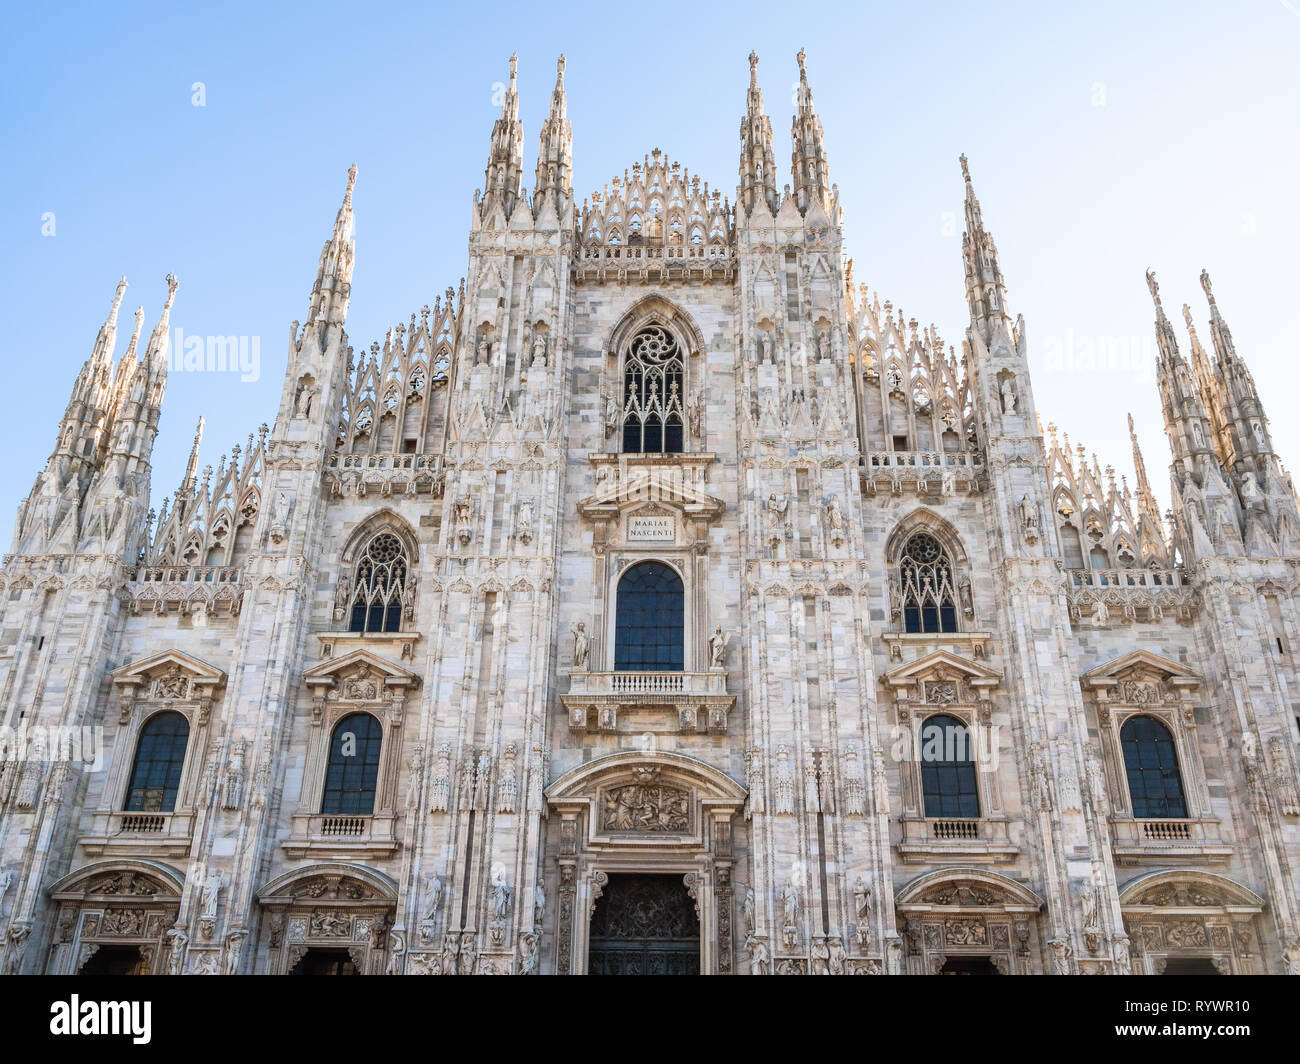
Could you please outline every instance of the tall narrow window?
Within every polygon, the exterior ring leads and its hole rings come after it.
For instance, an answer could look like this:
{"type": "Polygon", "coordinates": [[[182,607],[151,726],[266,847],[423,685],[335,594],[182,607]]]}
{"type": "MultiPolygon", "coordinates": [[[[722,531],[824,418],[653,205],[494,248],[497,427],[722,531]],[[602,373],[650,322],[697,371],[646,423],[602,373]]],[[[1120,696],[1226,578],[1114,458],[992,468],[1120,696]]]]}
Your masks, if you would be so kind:
{"type": "Polygon", "coordinates": [[[1187,812],[1174,739],[1168,728],[1154,717],[1142,715],[1129,718],[1122,726],[1120,736],[1134,818],[1186,818],[1187,812]]]}
{"type": "Polygon", "coordinates": [[[124,809],[133,812],[174,812],[187,747],[189,724],[183,714],[166,712],[151,716],[141,729],[124,809]]]}
{"type": "Polygon", "coordinates": [[[351,594],[350,632],[396,632],[400,629],[408,582],[408,557],[400,541],[393,533],[384,532],[373,537],[365,547],[357,564],[351,594]]]}
{"type": "Polygon", "coordinates": [[[633,337],[624,364],[622,425],[623,423],[623,452],[679,453],[683,451],[683,407],[684,365],[680,348],[672,334],[661,325],[651,325],[642,329],[633,337]]]}
{"type": "Polygon", "coordinates": [[[374,810],[383,728],[375,717],[367,713],[355,713],[346,717],[337,724],[332,735],[321,812],[327,814],[371,815],[374,810]]]}
{"type": "Polygon", "coordinates": [[[905,630],[910,633],[957,632],[957,611],[952,566],[948,555],[937,539],[928,533],[918,532],[909,539],[904,547],[899,573],[902,594],[905,630]]]}
{"type": "Polygon", "coordinates": [[[921,770],[925,817],[935,818],[976,818],[980,816],[976,771],[971,749],[969,732],[961,721],[949,715],[936,715],[927,719],[921,729],[921,770]]]}
{"type": "Polygon", "coordinates": [[[682,671],[684,666],[684,594],[682,580],[672,568],[659,562],[645,562],[632,567],[622,578],[618,586],[616,616],[615,671],[682,671]]]}

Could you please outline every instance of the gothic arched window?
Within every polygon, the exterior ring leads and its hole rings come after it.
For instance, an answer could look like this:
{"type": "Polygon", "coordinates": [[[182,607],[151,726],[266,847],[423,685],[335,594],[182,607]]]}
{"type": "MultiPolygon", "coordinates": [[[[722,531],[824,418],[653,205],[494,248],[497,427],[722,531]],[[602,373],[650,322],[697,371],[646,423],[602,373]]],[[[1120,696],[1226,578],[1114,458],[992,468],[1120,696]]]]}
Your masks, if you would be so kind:
{"type": "Polygon", "coordinates": [[[948,553],[934,536],[919,531],[908,540],[903,550],[899,570],[905,629],[908,633],[927,633],[954,632],[958,630],[953,568],[948,553]]]}
{"type": "Polygon", "coordinates": [[[321,809],[322,814],[367,815],[373,814],[382,742],[382,726],[374,716],[368,713],[354,713],[342,719],[336,726],[332,734],[321,809]]]}
{"type": "Polygon", "coordinates": [[[1187,814],[1175,743],[1172,734],[1164,724],[1151,716],[1139,715],[1127,719],[1120,730],[1120,737],[1134,818],[1185,818],[1187,814]]]}
{"type": "Polygon", "coordinates": [[[670,566],[657,562],[645,562],[632,567],[620,580],[617,593],[615,653],[615,671],[682,671],[684,667],[684,587],[680,577],[670,566]]]}
{"type": "Polygon", "coordinates": [[[124,808],[131,812],[172,812],[175,808],[188,740],[189,723],[181,713],[165,712],[152,716],[141,728],[124,808]]]}
{"type": "Polygon", "coordinates": [[[408,594],[408,555],[399,538],[390,532],[381,532],[368,542],[357,563],[350,593],[350,631],[364,633],[395,632],[399,630],[408,594]]]}
{"type": "Polygon", "coordinates": [[[933,818],[978,818],[980,814],[976,770],[970,745],[970,735],[965,725],[955,717],[941,714],[927,718],[921,728],[920,760],[925,816],[933,818]]]}
{"type": "Polygon", "coordinates": [[[623,451],[633,453],[679,453],[683,451],[683,411],[684,365],[681,350],[671,332],[661,325],[653,324],[640,329],[632,339],[624,362],[622,403],[623,451]]]}

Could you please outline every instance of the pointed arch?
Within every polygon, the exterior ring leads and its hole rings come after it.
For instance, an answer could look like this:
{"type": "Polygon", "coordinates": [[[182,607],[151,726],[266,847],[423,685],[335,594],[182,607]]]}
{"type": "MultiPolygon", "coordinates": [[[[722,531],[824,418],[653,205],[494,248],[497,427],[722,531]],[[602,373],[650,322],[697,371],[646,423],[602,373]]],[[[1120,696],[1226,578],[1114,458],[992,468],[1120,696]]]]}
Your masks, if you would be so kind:
{"type": "Polygon", "coordinates": [[[926,507],[921,507],[904,516],[889,534],[886,543],[886,560],[891,567],[897,565],[902,556],[903,548],[915,533],[922,531],[927,532],[939,541],[948,552],[955,566],[967,567],[970,563],[962,543],[961,538],[954,526],[936,512],[926,507]]]}
{"type": "Polygon", "coordinates": [[[676,302],[660,294],[651,294],[637,300],[625,311],[610,334],[608,353],[613,356],[620,356],[633,335],[645,325],[653,321],[665,326],[673,333],[679,345],[688,356],[702,355],[707,349],[703,335],[691,315],[676,302]]]}

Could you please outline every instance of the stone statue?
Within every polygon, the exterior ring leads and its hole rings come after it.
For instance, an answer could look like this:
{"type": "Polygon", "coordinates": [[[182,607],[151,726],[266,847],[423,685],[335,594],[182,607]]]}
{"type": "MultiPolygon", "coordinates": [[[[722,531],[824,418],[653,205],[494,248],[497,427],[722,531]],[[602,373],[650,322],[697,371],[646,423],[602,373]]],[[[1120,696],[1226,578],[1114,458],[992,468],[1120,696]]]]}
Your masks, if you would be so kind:
{"type": "Polygon", "coordinates": [[[1025,532],[1037,532],[1039,524],[1039,510],[1026,492],[1019,503],[1019,510],[1023,528],[1025,532]]]}
{"type": "Polygon", "coordinates": [[[585,630],[585,622],[579,621],[570,628],[574,639],[574,646],[572,663],[575,670],[587,670],[589,666],[589,639],[585,630]]]}
{"type": "Polygon", "coordinates": [[[178,921],[166,932],[166,936],[170,941],[170,952],[168,960],[168,974],[177,976],[183,974],[185,954],[189,939],[182,922],[178,921]]]}
{"type": "Polygon", "coordinates": [[[508,915],[512,891],[505,881],[506,871],[503,863],[498,862],[491,868],[491,882],[490,893],[493,903],[494,919],[505,920],[508,915]]]}
{"type": "Polygon", "coordinates": [[[532,535],[534,519],[534,505],[531,499],[526,499],[520,504],[517,521],[517,532],[522,538],[532,535]]]}
{"type": "Polygon", "coordinates": [[[535,932],[524,932],[519,936],[520,964],[518,975],[531,975],[536,974],[538,966],[538,949],[539,935],[535,932]]]}
{"type": "Polygon", "coordinates": [[[442,888],[442,879],[434,873],[425,873],[423,877],[424,881],[424,894],[421,909],[421,919],[430,922],[434,921],[441,902],[442,888]]]}
{"type": "Polygon", "coordinates": [[[799,889],[796,880],[795,873],[792,872],[781,892],[783,911],[783,936],[786,948],[791,951],[796,947],[798,938],[798,919],[800,900],[799,889]]]}
{"type": "Polygon", "coordinates": [[[206,919],[215,919],[217,911],[219,896],[224,884],[224,880],[221,871],[213,868],[208,874],[201,889],[200,900],[200,917],[206,919]]]}
{"type": "Polygon", "coordinates": [[[838,936],[833,936],[826,941],[829,953],[828,964],[828,971],[830,975],[843,975],[845,970],[845,951],[843,943],[838,936]]]}
{"type": "Polygon", "coordinates": [[[745,947],[750,959],[750,975],[767,975],[769,971],[770,957],[766,944],[763,940],[757,938],[751,933],[746,937],[745,947]]]}
{"type": "Polygon", "coordinates": [[[1099,927],[1097,893],[1091,880],[1085,880],[1080,887],[1080,899],[1083,916],[1083,926],[1085,930],[1092,930],[1099,927]]]}
{"type": "Polygon", "coordinates": [[[476,363],[480,365],[486,365],[490,363],[491,349],[489,341],[485,338],[479,341],[476,351],[476,363]]]}
{"type": "Polygon", "coordinates": [[[710,668],[720,669],[725,667],[725,657],[726,649],[730,639],[730,634],[723,634],[721,626],[716,626],[713,635],[709,638],[710,660],[710,668]]]}
{"type": "Polygon", "coordinates": [[[758,346],[759,360],[762,364],[771,361],[771,339],[766,331],[760,330],[758,334],[758,346]]]}
{"type": "Polygon", "coordinates": [[[838,494],[833,494],[827,506],[827,514],[829,527],[834,533],[843,531],[845,524],[845,518],[838,494]]]}
{"type": "Polygon", "coordinates": [[[532,343],[532,348],[531,367],[545,367],[547,364],[547,343],[545,335],[541,334],[536,334],[532,343]]]}
{"type": "Polygon", "coordinates": [[[813,940],[811,948],[812,974],[817,975],[829,975],[829,967],[830,951],[825,939],[819,936],[813,940]]]}
{"type": "Polygon", "coordinates": [[[1009,375],[1003,378],[1000,383],[1000,395],[1003,414],[1013,414],[1017,412],[1018,402],[1018,396],[1015,386],[1014,378],[1009,375]]]}
{"type": "Polygon", "coordinates": [[[742,915],[747,933],[752,935],[755,927],[756,911],[756,896],[753,887],[747,887],[742,905],[742,915]]]}
{"type": "Polygon", "coordinates": [[[618,401],[615,396],[611,395],[606,400],[604,416],[605,436],[610,436],[617,430],[620,417],[620,410],[618,401]]]}
{"type": "Polygon", "coordinates": [[[546,900],[544,885],[540,877],[535,886],[534,892],[533,915],[533,927],[538,930],[542,927],[545,910],[546,900]]]}
{"type": "Polygon", "coordinates": [[[856,878],[853,890],[855,911],[858,925],[869,923],[871,915],[870,911],[871,901],[871,891],[863,877],[860,875],[856,878]]]}
{"type": "Polygon", "coordinates": [[[1259,488],[1256,474],[1252,471],[1248,471],[1244,474],[1242,486],[1242,498],[1247,507],[1254,508],[1262,503],[1262,494],[1259,488]]]}

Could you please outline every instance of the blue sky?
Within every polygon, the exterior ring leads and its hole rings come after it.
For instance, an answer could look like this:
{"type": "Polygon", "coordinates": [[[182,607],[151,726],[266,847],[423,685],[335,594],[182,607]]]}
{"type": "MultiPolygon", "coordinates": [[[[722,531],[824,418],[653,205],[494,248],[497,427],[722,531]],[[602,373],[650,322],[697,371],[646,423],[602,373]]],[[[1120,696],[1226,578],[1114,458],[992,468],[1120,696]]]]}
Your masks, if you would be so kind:
{"type": "Polygon", "coordinates": [[[657,146],[733,199],[750,49],[755,49],[780,166],[787,168],[796,52],[802,45],[843,206],[846,242],[858,279],[955,343],[967,324],[960,257],[960,155],[965,152],[1008,279],[1010,306],[1027,320],[1038,410],[1123,473],[1130,468],[1125,412],[1134,412],[1156,487],[1166,497],[1167,456],[1151,364],[1153,314],[1142,271],[1153,266],[1181,336],[1181,303],[1190,303],[1208,343],[1199,270],[1209,268],[1220,306],[1269,403],[1274,438],[1284,458],[1300,456],[1300,423],[1282,402],[1296,382],[1297,283],[1300,0],[1246,0],[1238,4],[980,4],[461,5],[447,11],[428,4],[29,5],[9,13],[0,47],[0,142],[7,146],[0,206],[0,304],[8,336],[6,461],[0,469],[0,546],[7,550],[15,509],[48,455],[69,390],[107,311],[117,278],[129,277],[119,355],[137,303],[156,321],[168,270],[181,278],[172,321],[188,334],[260,337],[262,378],[173,373],[155,456],[155,501],[179,482],[198,414],[207,416],[203,461],[212,463],[276,412],[289,322],[304,315],[319,250],[329,232],[351,162],[357,161],[357,259],[348,332],[360,350],[463,275],[472,191],[482,184],[495,90],[517,49],[529,177],[559,53],[565,52],[577,195],[587,195],[657,146]],[[1125,355],[1112,367],[1089,366],[1085,349],[1101,341],[1125,355]],[[193,83],[205,84],[205,107],[191,105],[193,83]],[[54,213],[55,235],[42,235],[45,214],[54,213]]]}

